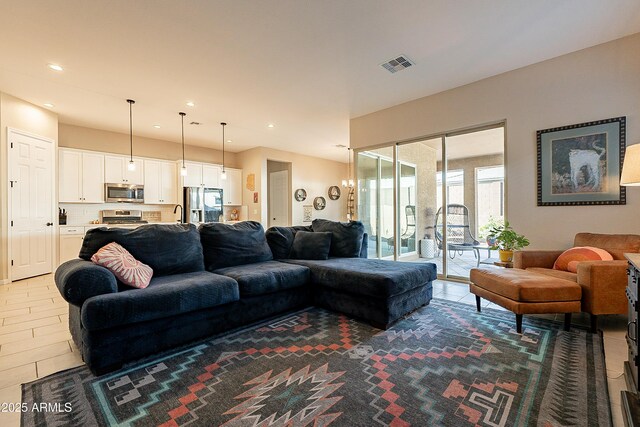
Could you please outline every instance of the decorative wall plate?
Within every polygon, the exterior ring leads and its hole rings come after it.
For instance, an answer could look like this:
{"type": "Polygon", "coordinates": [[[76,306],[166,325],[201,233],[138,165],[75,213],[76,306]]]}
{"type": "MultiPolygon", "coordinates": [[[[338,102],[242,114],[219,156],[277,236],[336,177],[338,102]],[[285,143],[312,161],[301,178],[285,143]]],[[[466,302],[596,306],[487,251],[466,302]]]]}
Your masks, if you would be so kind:
{"type": "Polygon", "coordinates": [[[301,188],[296,190],[295,189],[294,196],[295,200],[299,202],[306,200],[307,196],[306,190],[305,190],[301,188]]]}
{"type": "Polygon", "coordinates": [[[333,200],[337,200],[340,198],[341,192],[339,187],[337,186],[331,186],[330,188],[329,186],[328,195],[329,199],[333,200]]]}
{"type": "Polygon", "coordinates": [[[323,197],[320,196],[315,198],[313,203],[315,210],[322,210],[324,209],[326,205],[326,201],[324,197],[323,197]]]}

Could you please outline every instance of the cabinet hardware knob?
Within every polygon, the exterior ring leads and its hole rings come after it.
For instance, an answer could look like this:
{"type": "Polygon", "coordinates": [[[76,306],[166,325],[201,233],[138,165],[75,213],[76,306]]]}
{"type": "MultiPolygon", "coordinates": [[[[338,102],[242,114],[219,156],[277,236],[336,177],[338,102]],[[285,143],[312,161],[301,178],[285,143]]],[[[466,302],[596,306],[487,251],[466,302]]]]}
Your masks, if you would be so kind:
{"type": "Polygon", "coordinates": [[[52,222],[48,222],[47,221],[46,226],[53,226],[53,223],[52,222]]]}

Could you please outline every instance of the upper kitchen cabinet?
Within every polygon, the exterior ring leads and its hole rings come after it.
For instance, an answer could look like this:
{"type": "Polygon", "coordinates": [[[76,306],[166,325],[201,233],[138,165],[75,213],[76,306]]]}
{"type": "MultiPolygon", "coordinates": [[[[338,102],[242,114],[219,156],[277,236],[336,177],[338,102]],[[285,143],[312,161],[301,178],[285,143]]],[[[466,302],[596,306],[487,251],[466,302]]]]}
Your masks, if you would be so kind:
{"type": "Polygon", "coordinates": [[[221,180],[223,191],[223,204],[226,206],[238,206],[242,205],[242,170],[236,169],[225,168],[227,176],[227,180],[221,180]]]}
{"type": "Polygon", "coordinates": [[[202,163],[185,162],[185,167],[187,171],[187,175],[183,177],[183,187],[197,187],[202,186],[203,182],[202,177],[202,163]]]}
{"type": "Polygon", "coordinates": [[[220,188],[220,178],[219,178],[221,170],[220,166],[200,163],[192,162],[185,162],[185,166],[187,170],[187,176],[183,177],[183,187],[195,187],[216,188],[220,188]]]}
{"type": "Polygon", "coordinates": [[[145,204],[177,204],[177,177],[176,164],[172,162],[151,160],[144,160],[144,187],[145,195],[144,200],[145,204]]]}
{"type": "Polygon", "coordinates": [[[221,167],[212,165],[203,164],[203,186],[206,188],[221,188],[220,183],[220,179],[221,167]]]}
{"type": "Polygon", "coordinates": [[[112,155],[105,155],[104,160],[105,166],[104,171],[104,179],[106,183],[122,183],[134,185],[144,185],[144,162],[140,159],[134,158],[136,168],[132,171],[128,170],[129,157],[112,155]]]}
{"type": "Polygon", "coordinates": [[[60,148],[59,153],[59,202],[76,203],[104,203],[104,155],[90,152],[60,148]]]}

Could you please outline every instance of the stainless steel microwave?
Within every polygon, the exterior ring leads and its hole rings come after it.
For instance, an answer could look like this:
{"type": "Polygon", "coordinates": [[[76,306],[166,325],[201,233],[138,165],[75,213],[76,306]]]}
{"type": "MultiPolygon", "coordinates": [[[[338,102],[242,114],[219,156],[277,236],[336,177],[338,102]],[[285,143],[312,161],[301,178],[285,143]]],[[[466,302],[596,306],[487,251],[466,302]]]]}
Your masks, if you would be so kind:
{"type": "Polygon", "coordinates": [[[144,203],[144,187],[141,185],[134,185],[115,183],[107,183],[105,186],[106,202],[131,203],[144,203]]]}

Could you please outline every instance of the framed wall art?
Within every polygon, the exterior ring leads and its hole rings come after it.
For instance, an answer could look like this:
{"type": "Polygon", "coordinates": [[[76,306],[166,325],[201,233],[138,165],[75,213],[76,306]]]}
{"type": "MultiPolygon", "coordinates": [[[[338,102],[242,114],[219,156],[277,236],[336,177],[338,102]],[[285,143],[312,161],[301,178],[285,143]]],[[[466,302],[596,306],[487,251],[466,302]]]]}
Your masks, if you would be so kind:
{"type": "Polygon", "coordinates": [[[337,186],[330,186],[328,190],[328,196],[330,200],[337,200],[340,198],[341,192],[339,187],[337,186]]]}
{"type": "Polygon", "coordinates": [[[537,206],[626,205],[626,189],[620,186],[620,176],[626,144],[625,136],[626,128],[626,116],[537,131],[537,206]]]}
{"type": "Polygon", "coordinates": [[[303,222],[312,222],[313,212],[313,205],[304,205],[303,208],[303,222]]]}
{"type": "Polygon", "coordinates": [[[294,195],[295,200],[299,202],[306,200],[307,196],[307,194],[305,189],[300,188],[295,190],[294,195]]]}
{"type": "Polygon", "coordinates": [[[326,206],[326,200],[324,197],[320,196],[319,196],[314,199],[313,204],[315,210],[323,210],[326,206]]]}

